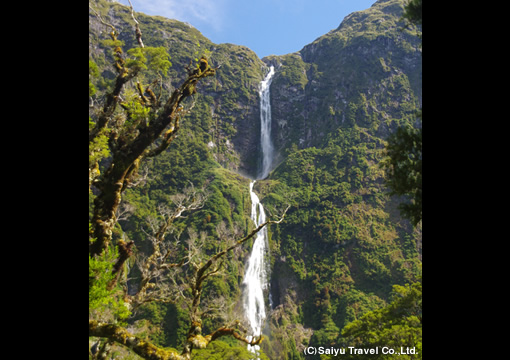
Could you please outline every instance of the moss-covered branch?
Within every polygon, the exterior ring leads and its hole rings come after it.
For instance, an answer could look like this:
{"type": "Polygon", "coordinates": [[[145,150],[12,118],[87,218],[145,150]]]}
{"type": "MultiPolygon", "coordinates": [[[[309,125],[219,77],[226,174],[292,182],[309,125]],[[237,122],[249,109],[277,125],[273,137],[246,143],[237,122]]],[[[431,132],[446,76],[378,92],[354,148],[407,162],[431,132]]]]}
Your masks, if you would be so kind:
{"type": "MultiPolygon", "coordinates": [[[[175,136],[178,129],[178,118],[182,101],[196,92],[196,85],[199,80],[215,74],[216,69],[208,67],[201,71],[191,73],[179,88],[175,89],[159,116],[146,127],[136,129],[138,134],[132,140],[119,142],[115,148],[111,164],[102,177],[95,184],[100,191],[94,202],[94,212],[92,221],[94,242],[89,247],[91,255],[97,255],[107,248],[112,236],[112,231],[116,221],[115,214],[120,202],[122,193],[130,179],[136,171],[137,165],[144,157],[158,154],[168,147],[175,136]],[[161,136],[172,122],[175,126],[164,134],[163,145],[154,150],[149,149],[161,136]]],[[[121,78],[122,74],[118,75],[117,82],[121,78]]]]}
{"type": "MultiPolygon", "coordinates": [[[[207,336],[203,336],[199,334],[193,334],[188,337],[188,343],[182,354],[172,349],[163,349],[148,341],[142,339],[131,333],[121,326],[89,320],[89,336],[105,338],[115,342],[131,350],[138,355],[147,360],[191,360],[191,350],[192,346],[196,348],[205,348],[213,341],[224,336],[231,336],[251,346],[260,344],[263,338],[260,337],[249,340],[239,334],[238,330],[233,328],[222,327],[207,336]]],[[[198,324],[196,328],[200,328],[198,324]]]]}
{"type": "MultiPolygon", "coordinates": [[[[170,359],[187,360],[191,359],[191,354],[194,348],[205,348],[213,341],[224,336],[231,336],[247,344],[257,345],[263,340],[262,336],[251,339],[246,337],[238,321],[233,326],[224,326],[217,329],[208,335],[202,336],[202,320],[203,314],[200,310],[200,301],[204,284],[207,279],[219,272],[222,263],[217,264],[226,254],[245,243],[270,223],[279,223],[284,220],[288,207],[279,220],[269,220],[254,229],[247,235],[230,246],[210,257],[206,263],[195,270],[194,281],[190,284],[192,296],[190,311],[190,327],[181,355],[173,350],[167,350],[159,348],[151,343],[139,338],[122,327],[114,324],[101,323],[96,321],[89,321],[89,336],[106,338],[128,348],[145,359],[170,359]]],[[[172,220],[167,220],[157,230],[155,237],[155,245],[159,244],[172,220]]],[[[169,219],[179,216],[187,208],[180,206],[169,219]]],[[[193,202],[192,205],[198,207],[203,203],[199,200],[197,203],[193,202]]],[[[180,264],[170,264],[170,266],[182,266],[182,260],[180,264]]]]}
{"type": "Polygon", "coordinates": [[[202,287],[204,280],[215,273],[219,271],[219,266],[214,269],[215,270],[210,270],[211,266],[217,262],[218,260],[229,252],[240,246],[253,237],[268,224],[277,224],[282,222],[290,206],[288,206],[279,220],[268,220],[260,225],[256,228],[251,231],[248,235],[243,238],[239,240],[233,245],[218,253],[210,257],[208,261],[197,271],[195,284],[192,289],[194,295],[193,308],[194,309],[198,306],[200,299],[200,295],[202,287]]]}
{"type": "Polygon", "coordinates": [[[188,333],[187,343],[185,344],[183,354],[191,353],[193,347],[204,348],[212,341],[223,336],[232,336],[239,340],[251,345],[258,345],[262,340],[262,336],[249,340],[243,336],[235,329],[227,327],[223,327],[210,334],[205,337],[201,335],[201,319],[202,315],[199,310],[202,290],[205,280],[219,271],[223,263],[213,267],[219,260],[229,252],[240,246],[252,238],[261,230],[269,224],[277,224],[282,222],[290,206],[288,206],[282,215],[279,220],[268,220],[254,229],[246,236],[236,242],[231,246],[221,251],[210,257],[208,261],[196,271],[195,280],[191,288],[193,297],[191,309],[191,326],[188,333]]]}
{"type": "Polygon", "coordinates": [[[122,327],[117,325],[98,322],[99,321],[89,320],[89,336],[99,337],[108,339],[124,346],[130,349],[138,355],[147,360],[189,360],[190,357],[182,356],[174,350],[161,349],[150,342],[144,340],[132,334],[122,327]]]}

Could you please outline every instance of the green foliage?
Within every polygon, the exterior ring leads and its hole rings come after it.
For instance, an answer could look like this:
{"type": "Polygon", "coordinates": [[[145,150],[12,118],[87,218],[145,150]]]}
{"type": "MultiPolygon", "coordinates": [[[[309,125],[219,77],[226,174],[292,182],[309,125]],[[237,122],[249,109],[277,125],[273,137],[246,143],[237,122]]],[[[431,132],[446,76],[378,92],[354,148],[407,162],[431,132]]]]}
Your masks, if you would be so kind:
{"type": "Polygon", "coordinates": [[[119,288],[108,289],[109,282],[113,279],[112,268],[118,255],[116,248],[112,248],[107,254],[103,253],[101,257],[89,257],[89,312],[96,312],[103,315],[110,314],[115,320],[126,320],[131,314],[121,298],[118,298],[119,292],[119,288]]]}
{"type": "Polygon", "coordinates": [[[151,111],[151,108],[141,104],[139,99],[139,95],[135,90],[130,89],[125,92],[125,102],[122,103],[123,107],[129,115],[124,123],[123,129],[125,133],[130,134],[136,135],[136,127],[141,123],[149,124],[150,120],[154,115],[151,111]]]}
{"type": "MultiPolygon", "coordinates": [[[[109,133],[108,129],[104,129],[92,142],[89,143],[89,162],[90,166],[88,167],[93,167],[93,164],[102,160],[103,159],[108,157],[110,153],[108,143],[108,133],[109,133]]],[[[89,130],[95,127],[95,123],[89,116],[89,130]]]]}
{"type": "Polygon", "coordinates": [[[393,194],[402,195],[409,195],[411,199],[411,203],[404,203],[400,205],[403,215],[410,219],[416,226],[422,217],[422,129],[408,126],[398,128],[396,132],[389,137],[387,147],[388,157],[381,165],[388,170],[388,175],[387,184],[392,190],[393,194]]]}
{"type": "MultiPolygon", "coordinates": [[[[182,133],[164,153],[142,164],[141,168],[147,166],[151,179],[146,183],[126,190],[123,197],[124,201],[137,209],[127,221],[121,221],[122,230],[129,239],[133,239],[140,254],[150,254],[152,247],[146,236],[148,218],[159,218],[158,205],[172,206],[171,197],[190,185],[188,180],[192,180],[196,189],[205,186],[209,195],[204,207],[177,220],[174,224],[175,232],[167,236],[166,241],[175,241],[174,235],[182,232],[179,249],[184,250],[189,231],[206,232],[208,237],[203,250],[208,254],[213,254],[226,246],[217,236],[216,227],[223,221],[228,229],[238,226],[245,232],[252,226],[249,217],[249,180],[220,167],[213,159],[203,141],[205,135],[196,124],[191,124],[184,119],[182,133]],[[196,130],[191,132],[190,126],[196,130]]],[[[179,349],[186,338],[189,320],[183,304],[179,301],[176,305],[166,304],[151,304],[141,307],[136,316],[129,320],[132,324],[146,319],[146,336],[157,345],[164,346],[171,346],[179,349]]],[[[206,299],[212,294],[220,294],[233,304],[240,295],[239,285],[242,280],[240,273],[242,259],[230,255],[224,266],[223,276],[211,276],[204,285],[202,298],[206,299]]],[[[203,330],[204,334],[211,332],[224,324],[216,318],[204,319],[203,330]]],[[[138,276],[136,266],[128,276],[134,279],[138,276]]]]}
{"type": "MultiPolygon", "coordinates": [[[[272,101],[281,104],[282,116],[278,117],[278,106],[273,107],[273,121],[283,120],[275,140],[284,157],[270,179],[257,182],[257,191],[265,207],[273,212],[287,202],[292,204],[284,222],[270,228],[273,273],[272,282],[279,282],[282,300],[290,314],[280,322],[281,336],[272,348],[283,359],[303,359],[298,337],[287,335],[285,326],[294,330],[297,324],[314,329],[314,334],[300,337],[311,344],[340,346],[342,330],[350,323],[362,320],[365,314],[376,313],[386,327],[385,309],[399,299],[401,308],[409,307],[406,301],[412,297],[404,284],[414,282],[421,275],[421,262],[417,245],[421,234],[399,216],[384,182],[386,172],[379,165],[384,158],[385,139],[400,126],[408,128],[414,121],[421,81],[420,65],[409,71],[403,62],[415,64],[416,48],[409,31],[395,32],[399,18],[380,9],[387,2],[401,9],[401,0],[374,3],[373,11],[352,15],[339,28],[318,39],[299,53],[267,59],[272,63],[281,64],[272,86],[272,101]]],[[[124,55],[130,69],[144,69],[137,80],[146,85],[161,77],[164,95],[183,78],[183,70],[192,59],[210,51],[210,66],[221,65],[215,77],[204,81],[194,99],[193,111],[182,117],[179,135],[167,151],[139,166],[148,170],[148,181],[125,191],[122,199],[137,210],[119,224],[126,237],[135,240],[137,254],[149,254],[152,248],[145,233],[148,229],[147,218],[158,218],[158,204],[171,205],[171,196],[193,183],[196,189],[205,185],[210,195],[205,207],[177,221],[175,234],[181,233],[180,245],[184,246],[188,229],[207,232],[206,253],[211,254],[223,246],[215,229],[223,221],[230,230],[237,224],[245,234],[253,226],[249,218],[248,180],[228,170],[257,157],[257,153],[239,154],[255,147],[258,102],[257,87],[264,74],[264,66],[254,53],[245,47],[228,44],[214,45],[193,28],[173,20],[139,14],[146,49],[128,50],[124,55]]],[[[129,323],[158,345],[179,348],[186,336],[188,318],[183,303],[143,305],[129,323]]],[[[212,277],[204,286],[203,298],[213,293],[223,294],[231,304],[239,297],[243,265],[241,255],[230,257],[225,264],[223,277],[212,277]]],[[[112,54],[104,49],[124,44],[95,41],[101,51],[91,51],[91,57],[99,71],[89,63],[89,94],[94,91],[97,98],[112,85],[112,68],[106,65],[112,54]]],[[[202,350],[194,350],[193,359],[253,359],[243,343],[223,338],[202,350]]],[[[99,277],[91,297],[96,310],[115,311],[115,290],[106,291],[108,279],[99,277]]],[[[103,13],[118,16],[126,48],[134,48],[131,24],[130,14],[117,4],[109,3],[103,13]]],[[[135,126],[140,121],[151,121],[147,110],[136,101],[136,92],[122,94],[131,115],[125,126],[135,126]]],[[[419,325],[410,317],[399,326],[377,335],[380,341],[391,334],[415,334],[419,325]]],[[[108,156],[106,132],[93,146],[93,161],[100,161],[108,156]]],[[[92,265],[94,279],[111,267],[115,258],[92,265]]],[[[204,333],[223,325],[217,318],[204,321],[204,333]]],[[[133,266],[129,275],[136,283],[137,269],[133,266]]],[[[350,340],[364,339],[365,334],[356,332],[350,340]]]]}
{"type": "Polygon", "coordinates": [[[127,51],[127,53],[130,57],[126,62],[126,66],[130,69],[146,70],[147,68],[146,64],[147,60],[144,49],[140,48],[132,48],[127,51]]]}
{"type": "Polygon", "coordinates": [[[89,60],[89,96],[91,96],[95,95],[96,91],[96,89],[91,80],[91,78],[95,78],[99,77],[99,71],[98,67],[93,61],[89,60]]]}
{"type": "Polygon", "coordinates": [[[305,72],[309,69],[310,65],[305,63],[299,55],[295,54],[290,54],[287,56],[282,58],[280,66],[278,69],[278,74],[277,79],[275,79],[276,82],[281,81],[280,86],[295,86],[304,89],[308,82],[308,79],[305,72]]]}
{"type": "MultiPolygon", "coordinates": [[[[414,348],[417,355],[402,354],[398,357],[404,359],[422,359],[422,285],[420,281],[414,283],[403,286],[396,285],[393,287],[392,300],[389,305],[380,309],[369,312],[359,319],[347,325],[342,331],[342,335],[344,339],[346,346],[353,346],[357,348],[365,348],[386,347],[399,350],[402,348],[414,348]]],[[[351,359],[371,359],[370,355],[357,355],[347,356],[347,353],[344,358],[351,359]]],[[[395,355],[386,355],[380,354],[380,359],[394,359],[395,355]]]]}
{"type": "Polygon", "coordinates": [[[357,126],[366,128],[379,139],[383,139],[395,130],[395,124],[407,120],[419,105],[419,96],[421,92],[421,66],[415,66],[422,58],[417,50],[420,46],[414,30],[402,30],[403,22],[400,18],[404,8],[404,0],[393,0],[381,2],[377,2],[369,9],[351,14],[342,22],[341,26],[306,46],[297,54],[284,55],[273,60],[281,63],[272,85],[271,100],[279,106],[273,106],[273,121],[277,121],[283,129],[275,139],[277,147],[287,149],[296,143],[301,148],[314,146],[318,148],[323,147],[325,138],[336,129],[357,126]],[[302,88],[296,84],[307,84],[302,88]]]}
{"type": "MultiPolygon", "coordinates": [[[[422,217],[422,131],[421,124],[422,110],[416,111],[416,116],[419,120],[420,126],[417,128],[413,126],[403,126],[397,129],[397,131],[388,138],[388,146],[387,144],[388,158],[381,164],[388,170],[388,176],[387,185],[392,189],[393,194],[402,195],[406,195],[410,198],[410,202],[404,202],[399,205],[401,212],[406,218],[410,219],[414,226],[418,224],[422,217]]],[[[422,0],[411,0],[406,6],[404,12],[403,17],[412,24],[422,26],[422,0]]]]}
{"type": "Polygon", "coordinates": [[[187,327],[189,323],[188,313],[185,310],[174,304],[159,303],[153,302],[141,306],[134,316],[129,320],[133,325],[138,328],[138,336],[149,339],[155,344],[162,347],[168,347],[181,348],[187,336],[187,327]]]}
{"type": "MultiPolygon", "coordinates": [[[[287,198],[290,193],[295,194],[291,199],[292,206],[283,223],[272,229],[273,255],[278,259],[285,259],[285,263],[277,263],[294,275],[303,298],[301,305],[304,325],[314,329],[314,334],[310,340],[310,345],[339,346],[340,333],[346,324],[385,305],[390,296],[393,284],[404,284],[415,280],[421,273],[421,265],[416,247],[417,236],[404,221],[390,216],[391,199],[384,185],[384,173],[378,164],[384,159],[384,141],[377,136],[377,131],[366,122],[366,128],[356,124],[346,127],[342,127],[326,136],[323,148],[293,149],[283,163],[273,171],[270,181],[259,181],[259,186],[264,189],[261,199],[264,204],[273,204],[287,198]]],[[[353,106],[354,119],[359,122],[358,106],[353,106]]],[[[276,276],[282,276],[286,273],[279,267],[276,276]]]]}
{"type": "MultiPolygon", "coordinates": [[[[254,354],[247,349],[246,345],[239,344],[231,345],[224,341],[220,340],[216,340],[209,345],[206,349],[198,349],[194,350],[192,356],[192,360],[251,360],[255,359],[254,354]]],[[[268,360],[268,357],[262,352],[258,358],[262,360],[268,360]]]]}
{"type": "Polygon", "coordinates": [[[164,47],[147,47],[141,48],[137,47],[128,50],[127,53],[130,57],[126,63],[127,67],[132,69],[149,70],[144,75],[150,78],[161,75],[166,77],[171,64],[169,55],[164,47]]]}
{"type": "Polygon", "coordinates": [[[345,325],[360,318],[365,314],[383,308],[391,299],[392,285],[414,282],[421,274],[420,244],[422,234],[395,210],[397,201],[386,185],[387,169],[380,166],[386,157],[385,149],[388,137],[400,127],[414,127],[416,110],[420,107],[421,79],[421,60],[419,40],[414,29],[402,29],[405,23],[400,17],[404,10],[403,0],[378,1],[369,9],[349,15],[339,27],[306,46],[298,55],[290,54],[269,61],[282,63],[272,85],[273,119],[282,128],[275,137],[276,147],[284,149],[285,158],[273,172],[261,199],[265,206],[275,204],[291,195],[292,206],[283,223],[271,228],[275,272],[272,279],[281,287],[295,289],[299,299],[276,299],[288,307],[296,306],[303,315],[302,324],[315,330],[309,344],[342,346],[340,334],[345,325]],[[290,85],[302,82],[304,87],[290,85]]]}
{"type": "Polygon", "coordinates": [[[404,16],[408,21],[417,25],[422,25],[422,0],[411,0],[408,4],[405,9],[404,16]]]}
{"type": "Polygon", "coordinates": [[[116,53],[115,49],[121,48],[125,46],[125,42],[117,39],[118,40],[114,40],[110,38],[99,41],[101,44],[102,45],[106,48],[109,48],[112,55],[116,53]]]}
{"type": "Polygon", "coordinates": [[[161,47],[144,47],[145,55],[148,60],[147,62],[148,68],[157,73],[163,76],[167,76],[168,70],[172,64],[171,64],[170,60],[170,56],[167,52],[165,48],[161,46],[161,47]]]}

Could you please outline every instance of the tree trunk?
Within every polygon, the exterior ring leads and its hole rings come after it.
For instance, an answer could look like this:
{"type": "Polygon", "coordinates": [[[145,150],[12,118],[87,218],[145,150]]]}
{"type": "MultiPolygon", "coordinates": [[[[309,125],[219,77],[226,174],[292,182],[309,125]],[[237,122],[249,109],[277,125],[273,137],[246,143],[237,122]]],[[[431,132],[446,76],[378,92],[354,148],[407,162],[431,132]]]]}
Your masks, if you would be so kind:
{"type": "MultiPolygon", "coordinates": [[[[93,232],[92,237],[94,241],[89,244],[89,251],[92,256],[99,255],[102,251],[107,249],[112,237],[113,229],[116,223],[116,218],[115,214],[121,201],[121,194],[125,189],[130,178],[136,171],[139,163],[146,155],[151,155],[150,146],[157,140],[172,121],[177,122],[179,105],[187,97],[193,94],[197,82],[201,79],[215,74],[215,69],[208,68],[203,72],[189,75],[182,85],[174,91],[166,103],[162,112],[148,127],[139,128],[138,136],[131,142],[122,145],[114,151],[111,165],[97,184],[100,193],[94,201],[94,211],[92,220],[93,232]]],[[[168,136],[160,148],[164,148],[172,141],[173,137],[168,136]]],[[[176,125],[174,132],[178,129],[176,125]]]]}

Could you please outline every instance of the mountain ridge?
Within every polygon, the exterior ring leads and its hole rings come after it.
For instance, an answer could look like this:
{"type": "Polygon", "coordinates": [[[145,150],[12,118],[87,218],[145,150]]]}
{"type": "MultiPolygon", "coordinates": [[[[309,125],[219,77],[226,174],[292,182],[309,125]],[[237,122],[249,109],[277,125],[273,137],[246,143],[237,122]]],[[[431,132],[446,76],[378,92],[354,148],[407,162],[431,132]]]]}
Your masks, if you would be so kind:
{"type": "MultiPolygon", "coordinates": [[[[258,87],[270,65],[275,65],[276,73],[271,86],[271,102],[273,113],[272,133],[277,155],[274,168],[267,179],[257,181],[255,189],[265,208],[274,214],[286,202],[292,205],[284,222],[270,228],[271,268],[271,292],[274,303],[268,323],[271,334],[262,344],[263,350],[271,360],[303,359],[303,349],[309,345],[346,346],[340,332],[346,325],[370,311],[383,307],[390,301],[392,286],[415,282],[421,275],[421,224],[415,229],[397,213],[397,205],[402,199],[390,196],[384,184],[384,172],[379,165],[384,158],[385,139],[400,126],[416,125],[415,110],[421,107],[421,50],[416,28],[405,29],[401,16],[404,0],[379,0],[368,9],[346,16],[337,28],[320,37],[297,52],[260,58],[246,46],[230,44],[214,44],[194,28],[174,20],[137,13],[146,46],[164,46],[170,54],[172,65],[162,87],[166,94],[183,79],[186,65],[206,53],[212,66],[220,66],[215,77],[205,79],[197,88],[193,110],[183,118],[180,134],[168,150],[145,165],[152,176],[146,183],[126,191],[125,201],[138,211],[120,224],[125,236],[134,240],[140,252],[148,251],[143,231],[146,216],[156,216],[159,203],[169,203],[172,195],[192,183],[196,187],[209,186],[211,196],[206,206],[184,220],[179,227],[208,232],[208,252],[218,246],[217,226],[224,221],[228,228],[241,223],[244,230],[250,229],[248,180],[237,175],[253,178],[258,170],[260,154],[260,116],[258,87]]],[[[152,338],[162,346],[177,346],[185,333],[178,326],[185,314],[177,307],[147,307],[152,338]]],[[[107,46],[102,41],[107,30],[90,12],[89,55],[101,69],[98,102],[111,84],[114,72],[107,46]]],[[[127,48],[135,46],[134,27],[127,7],[101,0],[94,2],[104,16],[114,22],[127,48]]],[[[203,293],[223,293],[231,302],[238,298],[245,250],[232,259],[224,280],[212,280],[203,293]]],[[[211,319],[203,326],[213,328],[211,319]]],[[[306,359],[319,359],[309,354],[306,359]]]]}
{"type": "MultiPolygon", "coordinates": [[[[405,96],[414,98],[419,104],[421,100],[421,56],[418,50],[420,42],[416,37],[414,30],[402,30],[404,23],[400,18],[403,11],[403,0],[379,0],[369,9],[347,15],[338,28],[320,37],[297,53],[271,58],[272,62],[292,61],[293,66],[299,65],[302,73],[299,77],[277,73],[273,84],[276,107],[274,117],[278,126],[273,127],[278,148],[282,153],[293,141],[299,147],[316,146],[327,131],[323,127],[340,126],[348,110],[348,104],[357,102],[361,93],[370,103],[370,98],[374,99],[368,108],[374,111],[382,111],[376,107],[378,102],[372,94],[381,94],[387,88],[375,88],[385,81],[393,83],[396,75],[404,75],[403,82],[408,82],[405,96]],[[297,108],[283,106],[287,99],[293,101],[297,98],[309,98],[307,108],[317,110],[317,103],[326,101],[330,103],[327,107],[316,111],[308,111],[297,108]],[[335,118],[331,124],[313,122],[313,127],[306,125],[307,118],[328,118],[328,111],[335,118]],[[301,133],[284,133],[285,125],[295,122],[301,133]],[[322,88],[331,89],[324,99],[317,99],[314,93],[322,88]]],[[[389,118],[396,116],[383,110],[389,118]]],[[[403,101],[395,100],[398,105],[403,101]]]]}

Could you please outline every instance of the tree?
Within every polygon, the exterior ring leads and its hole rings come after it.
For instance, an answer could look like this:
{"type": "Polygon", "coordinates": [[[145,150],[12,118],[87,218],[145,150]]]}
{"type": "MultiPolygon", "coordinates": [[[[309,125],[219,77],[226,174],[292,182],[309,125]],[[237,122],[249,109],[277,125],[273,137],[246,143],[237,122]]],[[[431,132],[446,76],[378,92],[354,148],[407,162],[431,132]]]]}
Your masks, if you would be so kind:
{"type": "MultiPolygon", "coordinates": [[[[144,159],[158,155],[168,147],[174,139],[179,129],[180,117],[185,113],[183,101],[195,93],[197,82],[206,77],[214,75],[216,70],[210,67],[204,59],[199,65],[206,64],[200,68],[198,63],[194,70],[188,68],[188,77],[171,95],[165,103],[151,88],[137,81],[136,90],[131,92],[129,98],[124,99],[123,95],[127,97],[123,92],[125,86],[145,69],[164,75],[170,66],[169,55],[161,48],[145,47],[141,39],[141,32],[136,21],[139,48],[129,49],[127,59],[121,48],[122,42],[117,40],[118,34],[114,26],[104,21],[99,14],[91,8],[100,19],[103,24],[111,28],[110,36],[112,40],[108,43],[113,47],[117,75],[113,89],[107,96],[103,108],[99,113],[95,122],[90,122],[89,141],[89,192],[92,185],[99,192],[94,201],[92,222],[92,231],[89,244],[89,251],[92,256],[99,255],[107,249],[112,237],[113,228],[116,223],[116,213],[120,203],[122,193],[136,175],[139,165],[144,159]],[[111,162],[103,175],[97,171],[100,158],[96,154],[100,152],[111,155],[111,162]],[[122,113],[117,113],[118,105],[122,107],[122,113]],[[108,152],[104,151],[107,142],[108,152]]],[[[120,242],[118,246],[120,255],[118,269],[131,253],[132,243],[128,244],[120,242]]],[[[135,19],[132,7],[131,7],[133,19],[135,19]]]]}
{"type": "Polygon", "coordinates": [[[404,13],[404,18],[413,23],[417,25],[422,25],[422,0],[411,0],[406,7],[404,13]]]}
{"type": "MultiPolygon", "coordinates": [[[[421,280],[415,283],[404,286],[394,285],[391,303],[383,308],[369,312],[360,318],[346,325],[342,331],[343,340],[346,346],[369,349],[379,348],[379,359],[393,359],[405,348],[404,352],[397,357],[404,359],[422,359],[422,285],[421,280]],[[395,350],[395,354],[382,354],[383,346],[395,350]]],[[[375,355],[362,355],[358,354],[349,356],[345,355],[346,359],[371,359],[375,355]]]]}
{"type": "MultiPolygon", "coordinates": [[[[412,203],[404,203],[399,206],[403,216],[407,218],[416,226],[422,218],[422,130],[421,126],[422,114],[422,109],[416,112],[417,122],[420,126],[416,128],[411,126],[401,127],[393,134],[388,139],[388,144],[386,148],[388,154],[388,158],[382,162],[382,166],[386,168],[388,173],[387,183],[388,187],[392,190],[392,194],[410,196],[412,203]]],[[[415,25],[422,26],[422,0],[411,0],[405,8],[403,18],[415,25]]]]}
{"type": "MultiPolygon", "coordinates": [[[[178,263],[172,263],[167,261],[172,252],[171,247],[161,250],[162,240],[171,223],[181,211],[183,206],[160,225],[153,239],[156,248],[150,257],[141,261],[140,267],[144,270],[137,294],[130,296],[123,294],[125,300],[130,310],[135,309],[143,303],[151,301],[161,301],[170,302],[175,300],[175,296],[181,296],[187,300],[190,325],[185,343],[181,354],[172,349],[162,349],[147,341],[129,332],[124,326],[115,323],[95,320],[89,320],[89,336],[106,338],[110,341],[123,345],[145,359],[164,360],[170,359],[185,360],[190,360],[193,348],[203,349],[216,339],[225,336],[231,336],[247,344],[258,345],[263,340],[262,336],[250,340],[245,336],[246,330],[239,321],[234,320],[229,323],[204,336],[202,332],[202,318],[212,311],[221,310],[221,302],[217,299],[204,309],[201,305],[201,294],[206,280],[219,272],[223,264],[223,257],[229,252],[242,245],[268,224],[273,223],[277,224],[283,221],[284,216],[278,220],[269,220],[252,230],[248,235],[203,261],[204,257],[200,244],[196,237],[191,237],[188,243],[189,253],[178,263]],[[164,277],[173,279],[175,285],[172,290],[165,284],[157,284],[154,280],[163,278],[162,271],[180,268],[182,276],[175,273],[164,277]]],[[[89,284],[89,300],[92,298],[89,284]]],[[[102,297],[108,299],[111,294],[107,294],[102,297]]],[[[196,206],[197,202],[193,201],[191,206],[196,206]]],[[[101,276],[94,281],[101,282],[101,276]]],[[[94,280],[91,276],[88,281],[94,280]]]]}
{"type": "MultiPolygon", "coordinates": [[[[408,195],[411,199],[411,203],[403,203],[399,205],[403,215],[410,220],[416,226],[422,218],[422,128],[407,127],[401,127],[393,134],[388,138],[388,143],[386,147],[388,158],[382,163],[386,168],[388,173],[387,184],[392,190],[392,194],[403,195],[408,195]]],[[[421,111],[419,111],[417,116],[421,117],[421,111]]]]}
{"type": "MultiPolygon", "coordinates": [[[[153,245],[151,256],[137,259],[141,277],[135,294],[128,295],[121,278],[127,260],[133,256],[133,242],[121,238],[113,240],[114,229],[118,222],[122,193],[136,180],[140,164],[146,159],[159,155],[168,148],[178,133],[181,117],[193,108],[197,84],[204,78],[215,75],[217,69],[210,66],[207,57],[203,56],[193,65],[190,61],[185,80],[164,101],[161,80],[171,65],[170,57],[164,48],[146,47],[143,42],[141,29],[131,5],[131,17],[135,24],[135,31],[138,47],[123,51],[123,42],[117,39],[119,34],[113,23],[107,22],[89,3],[89,8],[102,24],[110,29],[110,40],[105,41],[112,49],[116,75],[112,88],[107,94],[101,108],[89,117],[89,193],[94,193],[91,219],[89,223],[89,336],[107,339],[102,346],[94,346],[95,358],[103,356],[112,342],[123,345],[145,359],[190,359],[193,348],[203,348],[220,337],[231,336],[252,346],[261,342],[262,337],[249,340],[245,338],[242,323],[234,321],[219,328],[207,335],[202,335],[202,318],[218,307],[219,300],[207,307],[201,305],[202,290],[206,281],[220,272],[226,254],[241,246],[268,224],[282,222],[285,212],[279,220],[268,220],[237,241],[233,241],[215,254],[208,256],[202,251],[201,236],[190,234],[186,253],[181,253],[166,238],[174,223],[184,213],[194,211],[202,207],[207,199],[207,190],[190,187],[173,198],[173,208],[161,208],[161,220],[150,223],[152,232],[146,233],[153,245]],[[182,352],[161,348],[136,336],[126,329],[125,320],[142,304],[153,301],[174,302],[177,296],[187,300],[189,315],[189,331],[182,352]],[[185,101],[192,97],[191,105],[185,101]]],[[[97,66],[89,60],[89,99],[97,92],[91,80],[98,75],[97,66]]],[[[90,101],[92,109],[97,109],[99,102],[90,101]]]]}

